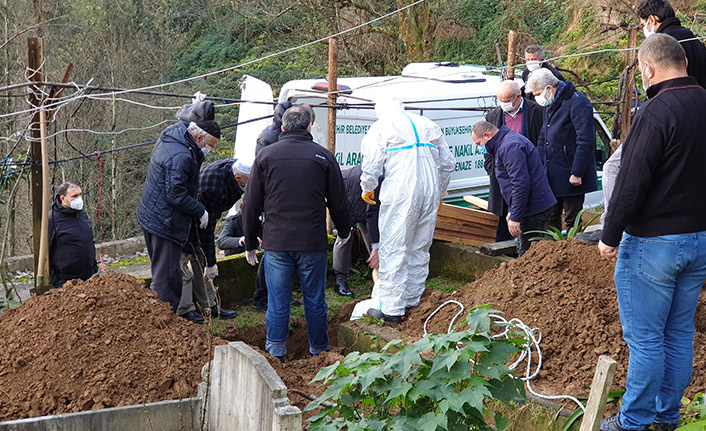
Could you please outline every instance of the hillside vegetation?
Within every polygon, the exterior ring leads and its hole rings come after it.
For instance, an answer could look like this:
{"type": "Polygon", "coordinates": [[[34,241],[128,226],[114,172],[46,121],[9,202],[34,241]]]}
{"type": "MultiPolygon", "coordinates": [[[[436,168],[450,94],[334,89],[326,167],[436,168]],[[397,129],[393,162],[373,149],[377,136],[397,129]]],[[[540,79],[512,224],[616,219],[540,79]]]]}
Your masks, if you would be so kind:
{"type": "MultiPolygon", "coordinates": [[[[328,46],[324,41],[258,62],[261,57],[303,44],[355,26],[410,4],[411,0],[59,0],[0,0],[0,17],[3,21],[0,54],[2,85],[26,82],[27,37],[38,36],[44,38],[45,60],[44,69],[48,81],[60,82],[69,63],[74,65],[71,82],[121,88],[136,88],[178,80],[250,62],[239,69],[155,90],[188,95],[198,91],[221,98],[239,98],[239,80],[247,73],[271,83],[275,89],[288,80],[326,76],[328,46]]],[[[626,46],[626,31],[619,27],[638,22],[632,9],[638,0],[430,0],[341,37],[338,74],[342,76],[396,74],[410,61],[444,61],[496,65],[498,61],[494,44],[497,40],[504,58],[507,54],[507,33],[513,29],[519,34],[517,63],[522,63],[522,48],[531,42],[546,45],[548,57],[626,46]]],[[[100,91],[94,91],[61,106],[49,127],[50,159],[60,160],[155,139],[187,98],[122,94],[99,97],[100,91]]],[[[96,237],[107,241],[141,234],[134,215],[144,179],[151,146],[104,155],[101,161],[90,157],[53,165],[49,176],[54,188],[69,179],[83,185],[87,211],[95,223],[96,237]],[[100,196],[100,218],[97,210],[100,196]]],[[[30,199],[27,170],[0,164],[0,237],[6,245],[0,253],[0,261],[9,255],[27,253],[31,250],[30,199]]],[[[609,121],[614,113],[611,103],[623,65],[623,53],[607,52],[592,55],[564,58],[554,62],[593,100],[598,111],[609,121]]],[[[30,118],[25,114],[0,117],[0,157],[24,162],[30,143],[23,137],[30,118]]],[[[706,13],[706,0],[674,0],[681,20],[698,34],[706,35],[706,20],[696,14],[706,13]]],[[[25,87],[0,93],[0,116],[28,108],[25,87]]],[[[235,127],[227,129],[219,147],[206,161],[231,155],[235,127]]],[[[217,120],[223,125],[235,124],[238,106],[218,107],[217,120]]],[[[76,90],[68,89],[62,96],[77,95],[76,90]]]]}

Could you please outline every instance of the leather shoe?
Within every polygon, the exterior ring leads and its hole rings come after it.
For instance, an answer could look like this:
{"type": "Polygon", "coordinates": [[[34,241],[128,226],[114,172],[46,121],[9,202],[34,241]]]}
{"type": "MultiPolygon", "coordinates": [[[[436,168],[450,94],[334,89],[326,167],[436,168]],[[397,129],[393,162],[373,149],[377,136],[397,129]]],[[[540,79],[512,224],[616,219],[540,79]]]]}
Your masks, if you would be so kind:
{"type": "Polygon", "coordinates": [[[235,318],[237,314],[235,311],[231,310],[222,309],[216,305],[211,308],[211,316],[214,318],[219,318],[223,320],[227,320],[235,318]]]}
{"type": "Polygon", "coordinates": [[[384,314],[381,310],[374,308],[369,308],[366,314],[379,319],[382,319],[387,322],[395,324],[398,324],[402,322],[402,316],[395,316],[384,314]]]}
{"type": "Polygon", "coordinates": [[[181,317],[194,323],[200,324],[204,324],[204,319],[202,315],[196,311],[192,310],[184,314],[179,315],[179,317],[181,317]]]}
{"type": "Polygon", "coordinates": [[[352,297],[355,295],[354,294],[350,289],[348,285],[347,281],[338,281],[335,283],[334,292],[337,294],[341,296],[348,297],[352,297]]]}
{"type": "Polygon", "coordinates": [[[677,428],[678,424],[654,422],[652,425],[651,429],[655,431],[675,431],[677,428]]]}
{"type": "MultiPolygon", "coordinates": [[[[602,419],[600,427],[600,431],[631,431],[621,426],[619,419],[619,413],[616,414],[606,419],[602,419]]],[[[643,431],[647,429],[643,428],[643,431]]]]}
{"type": "Polygon", "coordinates": [[[256,303],[254,302],[252,306],[252,308],[259,311],[266,312],[267,310],[267,305],[265,304],[256,303]]]}

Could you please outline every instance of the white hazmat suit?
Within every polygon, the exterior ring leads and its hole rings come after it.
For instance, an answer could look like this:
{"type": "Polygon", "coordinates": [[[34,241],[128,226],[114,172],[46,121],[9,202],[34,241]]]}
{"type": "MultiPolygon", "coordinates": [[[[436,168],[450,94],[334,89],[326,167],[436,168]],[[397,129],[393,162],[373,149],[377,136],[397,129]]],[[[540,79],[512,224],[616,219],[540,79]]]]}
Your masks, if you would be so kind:
{"type": "Polygon", "coordinates": [[[441,198],[445,195],[455,163],[440,127],[428,118],[405,112],[399,100],[386,100],[377,102],[375,109],[378,120],[371,127],[360,145],[363,156],[361,186],[364,194],[376,189],[379,175],[385,174],[379,197],[381,204],[379,216],[380,243],[379,254],[379,280],[368,303],[371,308],[378,308],[388,316],[404,316],[406,307],[417,306],[425,288],[425,283],[428,273],[429,253],[441,198]]]}

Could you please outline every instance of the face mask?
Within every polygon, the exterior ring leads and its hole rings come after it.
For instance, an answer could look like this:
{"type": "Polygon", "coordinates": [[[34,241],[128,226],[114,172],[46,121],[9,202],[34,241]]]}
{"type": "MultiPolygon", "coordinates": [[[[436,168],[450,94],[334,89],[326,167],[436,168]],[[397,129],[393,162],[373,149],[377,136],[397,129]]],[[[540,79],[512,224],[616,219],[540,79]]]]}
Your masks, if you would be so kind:
{"type": "Polygon", "coordinates": [[[647,38],[655,34],[656,32],[652,30],[648,30],[649,21],[646,21],[643,27],[643,31],[645,38],[647,38]]]}
{"type": "Polygon", "coordinates": [[[208,145],[204,145],[201,149],[204,155],[207,155],[210,151],[212,147],[208,145]]]}
{"type": "Polygon", "coordinates": [[[531,72],[536,70],[540,68],[540,62],[537,60],[530,60],[526,62],[526,68],[531,72]]]}
{"type": "Polygon", "coordinates": [[[540,106],[545,107],[553,103],[553,95],[549,95],[548,92],[548,86],[541,94],[535,97],[535,100],[540,106]]]}
{"type": "Polygon", "coordinates": [[[640,71],[641,73],[642,86],[644,91],[648,91],[647,90],[651,85],[650,79],[646,77],[645,71],[647,68],[646,66],[645,69],[640,71]]]}
{"type": "Polygon", "coordinates": [[[76,199],[72,200],[70,204],[70,208],[71,208],[78,211],[82,210],[83,206],[83,202],[82,197],[77,197],[76,199]]]}
{"type": "Polygon", "coordinates": [[[499,102],[499,105],[504,112],[509,113],[513,112],[516,108],[513,104],[512,102],[499,102]]]}

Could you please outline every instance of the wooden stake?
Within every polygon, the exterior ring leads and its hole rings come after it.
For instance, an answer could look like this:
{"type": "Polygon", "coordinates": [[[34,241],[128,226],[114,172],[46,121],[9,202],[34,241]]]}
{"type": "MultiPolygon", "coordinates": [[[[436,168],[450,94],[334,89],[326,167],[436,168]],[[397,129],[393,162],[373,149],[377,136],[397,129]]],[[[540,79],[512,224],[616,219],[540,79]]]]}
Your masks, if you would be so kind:
{"type": "Polygon", "coordinates": [[[608,396],[617,364],[617,362],[608,356],[600,355],[598,361],[584,415],[580,426],[579,431],[599,431],[600,425],[605,408],[605,404],[608,396]]]}
{"type": "Polygon", "coordinates": [[[42,179],[42,215],[41,222],[40,245],[37,272],[37,291],[42,291],[44,287],[49,285],[46,270],[48,258],[48,231],[49,205],[50,201],[49,194],[49,169],[47,143],[46,122],[47,118],[45,109],[41,109],[39,113],[40,122],[42,179]]]}
{"type": "MultiPolygon", "coordinates": [[[[33,250],[35,275],[37,274],[40,251],[40,247],[42,212],[42,183],[40,113],[36,112],[33,117],[30,132],[32,139],[30,145],[31,177],[32,215],[33,250]]],[[[38,83],[42,83],[45,81],[42,66],[44,61],[43,44],[43,40],[40,38],[28,38],[28,58],[29,80],[38,83]]],[[[40,85],[36,85],[29,88],[29,100],[30,108],[36,108],[41,104],[38,95],[40,85]]],[[[39,286],[36,282],[35,277],[35,287],[39,286]]]]}
{"type": "Polygon", "coordinates": [[[516,53],[517,36],[515,30],[510,30],[508,37],[508,51],[507,64],[508,68],[507,77],[508,80],[513,80],[515,77],[515,69],[514,69],[516,53]]]}
{"type": "Polygon", "coordinates": [[[335,108],[337,101],[337,95],[336,91],[338,90],[337,81],[337,37],[331,37],[329,40],[329,59],[328,82],[328,104],[329,106],[328,113],[327,148],[335,155],[336,149],[336,119],[337,111],[335,108]]]}

